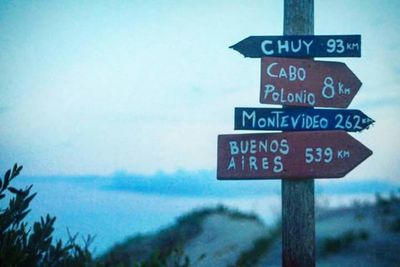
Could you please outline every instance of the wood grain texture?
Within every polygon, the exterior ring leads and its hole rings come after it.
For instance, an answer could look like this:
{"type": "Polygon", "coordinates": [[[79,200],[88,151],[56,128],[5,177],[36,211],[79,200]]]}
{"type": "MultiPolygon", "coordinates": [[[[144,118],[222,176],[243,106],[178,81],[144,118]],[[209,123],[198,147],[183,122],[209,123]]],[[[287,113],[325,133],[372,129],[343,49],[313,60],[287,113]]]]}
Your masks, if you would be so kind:
{"type": "MultiPolygon", "coordinates": [[[[315,210],[314,179],[298,181],[282,180],[282,265],[285,267],[314,267],[316,262],[315,255],[315,210]]],[[[284,0],[284,35],[310,35],[314,34],[314,0],[284,0]]]]}

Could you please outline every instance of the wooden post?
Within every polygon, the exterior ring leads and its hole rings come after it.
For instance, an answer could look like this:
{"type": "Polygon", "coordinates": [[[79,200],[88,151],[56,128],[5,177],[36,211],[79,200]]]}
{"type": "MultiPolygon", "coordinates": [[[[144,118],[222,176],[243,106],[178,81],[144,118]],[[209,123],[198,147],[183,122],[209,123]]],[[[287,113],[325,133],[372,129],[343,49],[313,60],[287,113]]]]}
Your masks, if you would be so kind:
{"type": "MultiPolygon", "coordinates": [[[[314,201],[314,179],[306,180],[282,180],[282,266],[287,267],[311,267],[315,266],[315,234],[314,201]]],[[[284,0],[284,35],[314,35],[314,7],[313,0],[284,0]]]]}

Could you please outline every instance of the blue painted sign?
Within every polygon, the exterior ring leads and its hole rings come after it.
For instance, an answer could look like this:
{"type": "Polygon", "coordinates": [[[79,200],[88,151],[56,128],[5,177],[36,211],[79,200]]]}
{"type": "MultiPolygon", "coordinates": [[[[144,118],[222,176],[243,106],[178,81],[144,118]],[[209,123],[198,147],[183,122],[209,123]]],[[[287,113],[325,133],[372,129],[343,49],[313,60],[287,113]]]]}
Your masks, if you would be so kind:
{"type": "Polygon", "coordinates": [[[230,47],[246,57],[254,58],[269,57],[341,57],[361,57],[361,35],[289,35],[287,36],[251,36],[230,47]]]}
{"type": "Polygon", "coordinates": [[[246,108],[240,107],[235,109],[235,130],[266,130],[289,131],[320,131],[341,130],[351,132],[358,132],[369,127],[375,121],[359,110],[343,109],[323,109],[301,108],[280,109],[278,108],[246,108]]]}

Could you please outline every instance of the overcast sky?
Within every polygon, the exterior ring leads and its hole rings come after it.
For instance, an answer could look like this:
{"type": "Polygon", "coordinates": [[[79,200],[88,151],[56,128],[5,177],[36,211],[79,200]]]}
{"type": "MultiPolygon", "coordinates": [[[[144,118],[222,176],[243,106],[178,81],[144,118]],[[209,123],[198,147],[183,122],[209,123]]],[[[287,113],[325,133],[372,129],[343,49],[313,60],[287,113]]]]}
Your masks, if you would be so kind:
{"type": "MultiPolygon", "coordinates": [[[[259,107],[260,60],[245,58],[227,47],[251,35],[281,35],[283,31],[283,1],[272,1],[83,1],[1,1],[0,9],[0,168],[4,171],[15,162],[23,164],[27,175],[82,175],[86,174],[107,175],[121,170],[133,173],[149,174],[159,171],[173,172],[179,170],[216,169],[216,143],[218,134],[233,133],[233,109],[238,106],[259,107]]],[[[347,176],[357,178],[380,178],[397,180],[400,169],[400,126],[398,120],[400,112],[400,42],[399,19],[400,1],[363,0],[357,1],[315,1],[315,34],[362,34],[362,58],[327,59],[345,62],[364,84],[349,107],[361,110],[376,121],[376,125],[369,130],[352,135],[374,151],[374,155],[347,176]]]]}

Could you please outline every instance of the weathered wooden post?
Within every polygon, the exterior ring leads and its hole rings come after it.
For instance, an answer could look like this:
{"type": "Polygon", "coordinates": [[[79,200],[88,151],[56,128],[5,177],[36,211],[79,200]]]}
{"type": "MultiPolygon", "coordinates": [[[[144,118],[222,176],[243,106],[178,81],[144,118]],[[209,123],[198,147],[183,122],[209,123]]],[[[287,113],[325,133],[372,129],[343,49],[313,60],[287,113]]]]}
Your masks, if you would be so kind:
{"type": "Polygon", "coordinates": [[[282,131],[282,133],[234,134],[218,136],[217,178],[221,180],[264,179],[282,179],[282,266],[309,267],[315,266],[314,178],[338,178],[344,176],[372,154],[372,152],[346,132],[361,131],[371,125],[374,121],[358,110],[346,110],[337,108],[347,108],[361,86],[361,82],[344,63],[329,61],[314,61],[312,57],[361,57],[361,35],[314,35],[314,13],[313,0],[284,0],[284,36],[250,36],[230,47],[248,58],[261,58],[261,81],[259,101],[264,104],[282,105],[283,109],[271,108],[235,108],[235,130],[282,131]],[[313,109],[315,107],[334,108],[336,109],[313,109]]]}
{"type": "MultiPolygon", "coordinates": [[[[315,266],[315,240],[314,179],[302,180],[297,179],[295,180],[282,180],[282,265],[286,267],[293,266],[299,266],[310,267],[315,266]]],[[[284,0],[284,35],[314,35],[314,0],[284,0]]]]}

